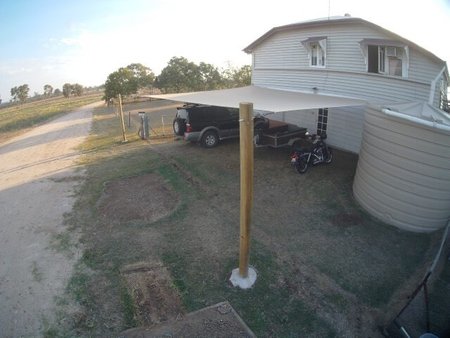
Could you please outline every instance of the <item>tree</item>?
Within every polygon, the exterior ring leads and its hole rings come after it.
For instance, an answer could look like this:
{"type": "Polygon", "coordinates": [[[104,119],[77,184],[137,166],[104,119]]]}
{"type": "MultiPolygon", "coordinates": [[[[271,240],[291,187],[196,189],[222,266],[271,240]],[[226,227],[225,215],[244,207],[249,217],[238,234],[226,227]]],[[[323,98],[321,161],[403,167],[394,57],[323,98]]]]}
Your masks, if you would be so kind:
{"type": "Polygon", "coordinates": [[[72,85],[68,83],[65,83],[63,86],[63,90],[62,90],[64,97],[68,98],[71,95],[72,91],[72,85]]]}
{"type": "Polygon", "coordinates": [[[158,77],[158,87],[165,92],[174,92],[176,93],[197,90],[201,90],[203,82],[199,66],[183,57],[173,57],[168,63],[168,65],[163,69],[158,77]]]}
{"type": "Polygon", "coordinates": [[[137,92],[137,83],[133,81],[133,75],[132,71],[126,68],[120,68],[120,69],[110,74],[107,79],[105,83],[105,100],[108,100],[112,98],[117,98],[119,94],[124,96],[132,94],[137,92]]]}
{"type": "Polygon", "coordinates": [[[58,88],[56,88],[53,93],[55,96],[60,96],[61,94],[61,90],[58,88]]]}
{"type": "MultiPolygon", "coordinates": [[[[84,90],[83,86],[77,83],[75,84],[66,83],[63,85],[63,89],[62,91],[63,95],[67,98],[71,96],[71,95],[76,96],[80,96],[82,95],[84,90]]],[[[55,95],[59,95],[60,94],[60,90],[58,89],[55,90],[55,95]]]]}
{"type": "Polygon", "coordinates": [[[224,82],[223,78],[218,69],[218,68],[210,64],[207,64],[203,62],[202,61],[199,65],[199,69],[201,76],[203,84],[203,90],[213,90],[223,88],[224,84],[224,82]]]}
{"type": "Polygon", "coordinates": [[[123,67],[112,73],[108,77],[105,83],[105,92],[104,99],[107,101],[113,98],[117,98],[119,94],[125,96],[137,93],[140,88],[149,87],[153,85],[155,77],[151,69],[138,63],[134,63],[127,66],[128,67],[123,67]]]}
{"type": "Polygon", "coordinates": [[[251,78],[252,70],[250,65],[245,65],[239,68],[231,67],[223,71],[223,78],[226,83],[226,87],[230,88],[246,86],[251,84],[251,78]]]}
{"type": "Polygon", "coordinates": [[[29,88],[28,84],[23,84],[23,85],[16,87],[11,88],[10,92],[12,97],[13,102],[18,102],[22,103],[25,102],[28,97],[29,89],[29,88]]]}
{"type": "Polygon", "coordinates": [[[44,86],[44,96],[51,96],[53,92],[53,87],[51,85],[47,84],[45,85],[44,86]]]}
{"type": "Polygon", "coordinates": [[[182,92],[195,91],[212,90],[224,88],[229,88],[245,86],[251,84],[251,66],[247,65],[240,68],[229,68],[220,72],[216,66],[202,62],[198,65],[182,57],[173,57],[168,63],[166,67],[162,70],[156,81],[156,86],[165,92],[182,92]]]}
{"type": "Polygon", "coordinates": [[[81,96],[83,92],[83,86],[77,83],[78,84],[73,84],[72,87],[72,94],[76,96],[81,96]]]}
{"type": "Polygon", "coordinates": [[[129,65],[125,67],[133,72],[133,77],[137,83],[137,85],[138,89],[152,86],[154,82],[155,78],[155,76],[151,69],[139,63],[134,63],[129,65]]]}
{"type": "Polygon", "coordinates": [[[245,65],[240,68],[235,70],[233,73],[233,81],[236,85],[237,87],[242,86],[246,86],[251,84],[252,69],[250,65],[245,65]]]}

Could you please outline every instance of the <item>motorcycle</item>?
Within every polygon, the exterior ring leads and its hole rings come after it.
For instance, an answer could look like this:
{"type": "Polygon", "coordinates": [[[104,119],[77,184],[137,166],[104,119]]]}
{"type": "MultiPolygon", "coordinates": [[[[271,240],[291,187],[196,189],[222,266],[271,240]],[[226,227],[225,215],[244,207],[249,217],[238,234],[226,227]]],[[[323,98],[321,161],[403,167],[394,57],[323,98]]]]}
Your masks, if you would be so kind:
{"type": "Polygon", "coordinates": [[[309,135],[307,132],[305,140],[298,141],[293,144],[293,150],[290,156],[292,164],[298,173],[302,174],[306,172],[309,165],[316,165],[322,163],[328,164],[332,162],[332,150],[328,147],[324,141],[327,138],[326,133],[322,133],[321,135],[309,135]]]}

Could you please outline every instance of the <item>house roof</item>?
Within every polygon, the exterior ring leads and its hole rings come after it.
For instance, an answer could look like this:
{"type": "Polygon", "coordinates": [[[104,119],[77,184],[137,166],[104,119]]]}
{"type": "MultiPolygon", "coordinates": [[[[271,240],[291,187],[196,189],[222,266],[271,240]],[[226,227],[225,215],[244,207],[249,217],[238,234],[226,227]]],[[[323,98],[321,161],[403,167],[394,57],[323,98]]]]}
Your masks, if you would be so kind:
{"type": "Polygon", "coordinates": [[[286,25],[275,27],[270,30],[242,50],[249,54],[253,52],[256,47],[276,33],[281,32],[295,30],[300,30],[306,28],[317,27],[332,24],[338,24],[359,23],[370,27],[387,35],[392,37],[392,39],[400,41],[413,48],[422,52],[439,63],[445,64],[445,61],[441,59],[429,51],[409,40],[402,37],[397,34],[392,32],[373,23],[360,18],[348,16],[331,16],[333,17],[322,18],[306,21],[286,25]]]}
{"type": "Polygon", "coordinates": [[[328,108],[350,106],[362,106],[366,105],[366,101],[340,96],[335,96],[293,91],[274,89],[252,85],[250,86],[228,89],[208,91],[160,95],[148,95],[142,96],[179,102],[201,104],[234,108],[239,108],[240,102],[252,102],[255,110],[271,112],[278,112],[308,109],[328,108]]]}

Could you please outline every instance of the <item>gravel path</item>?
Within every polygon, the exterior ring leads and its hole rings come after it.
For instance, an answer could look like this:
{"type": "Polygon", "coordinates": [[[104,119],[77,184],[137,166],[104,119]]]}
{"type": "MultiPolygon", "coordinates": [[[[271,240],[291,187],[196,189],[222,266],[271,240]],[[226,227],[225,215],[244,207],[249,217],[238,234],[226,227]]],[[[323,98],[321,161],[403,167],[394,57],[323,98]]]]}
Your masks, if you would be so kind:
{"type": "Polygon", "coordinates": [[[91,124],[92,110],[96,103],[84,107],[36,128],[27,133],[14,138],[0,145],[0,333],[0,337],[34,337],[41,336],[46,323],[52,323],[55,305],[55,296],[61,295],[72,272],[76,257],[70,258],[62,252],[51,248],[51,244],[57,235],[64,233],[64,213],[69,212],[74,202],[73,192],[82,172],[78,171],[75,162],[80,154],[75,148],[87,137],[91,124]]]}

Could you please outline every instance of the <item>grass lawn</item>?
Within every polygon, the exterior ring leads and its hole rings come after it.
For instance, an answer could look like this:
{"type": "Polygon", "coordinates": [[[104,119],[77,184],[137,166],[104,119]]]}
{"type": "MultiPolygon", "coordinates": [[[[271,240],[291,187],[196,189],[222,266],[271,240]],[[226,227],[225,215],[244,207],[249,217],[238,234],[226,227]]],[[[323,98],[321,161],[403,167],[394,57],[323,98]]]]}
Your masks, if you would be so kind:
{"type": "Polygon", "coordinates": [[[169,287],[177,290],[186,313],[227,299],[258,337],[316,337],[377,336],[376,326],[385,320],[398,296],[415,276],[421,276],[430,245],[435,241],[434,236],[404,232],[373,219],[356,205],[352,197],[352,184],[356,163],[356,155],[336,151],[332,165],[312,168],[306,175],[299,175],[290,167],[287,150],[255,149],[255,196],[252,228],[251,263],[259,273],[254,288],[245,291],[234,288],[228,283],[229,273],[238,266],[239,231],[239,143],[232,139],[213,149],[205,149],[180,141],[157,145],[139,140],[134,130],[130,130],[127,143],[122,143],[118,120],[113,111],[103,108],[96,110],[90,139],[83,145],[86,182],[79,187],[77,204],[65,221],[71,226],[72,247],[65,236],[64,251],[83,249],[83,255],[67,289],[67,295],[60,300],[58,327],[51,327],[46,332],[47,337],[70,336],[112,336],[127,328],[143,324],[136,315],[139,307],[121,272],[125,267],[138,262],[158,262],[169,270],[172,280],[169,287]],[[111,186],[120,182],[124,188],[115,197],[121,201],[115,208],[123,208],[131,201],[143,206],[158,203],[166,190],[177,196],[176,207],[156,220],[148,221],[142,217],[121,218],[113,215],[115,209],[104,204],[111,186]],[[157,177],[160,186],[147,186],[131,183],[148,176],[157,177]]]}

